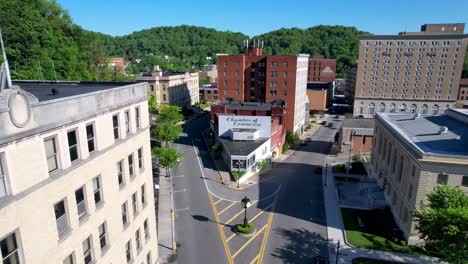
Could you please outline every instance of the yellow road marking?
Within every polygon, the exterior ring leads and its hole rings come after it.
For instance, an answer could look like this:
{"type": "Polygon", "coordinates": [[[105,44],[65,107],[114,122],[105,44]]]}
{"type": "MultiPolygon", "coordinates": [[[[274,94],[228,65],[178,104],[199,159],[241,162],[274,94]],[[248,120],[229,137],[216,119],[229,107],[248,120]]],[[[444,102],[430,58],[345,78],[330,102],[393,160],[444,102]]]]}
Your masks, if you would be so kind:
{"type": "Polygon", "coordinates": [[[252,218],[249,220],[249,223],[253,222],[253,221],[267,210],[273,205],[271,203],[270,205],[262,210],[258,213],[252,218]]]}
{"type": "MultiPolygon", "coordinates": [[[[244,213],[244,209],[241,209],[239,212],[230,219],[223,224],[227,225],[228,224],[240,215],[240,214],[244,213]]],[[[251,206],[252,206],[258,201],[253,201],[255,202],[252,202],[251,206]]]]}
{"type": "Polygon", "coordinates": [[[231,207],[237,203],[238,202],[233,202],[228,206],[223,209],[223,210],[218,213],[218,216],[225,212],[226,211],[231,207]]]}
{"type": "Polygon", "coordinates": [[[267,223],[266,225],[264,225],[261,229],[257,231],[257,233],[248,240],[237,252],[232,255],[232,258],[234,258],[249,244],[260,234],[265,230],[268,225],[267,223]]]}
{"type": "Polygon", "coordinates": [[[237,233],[233,233],[228,239],[227,237],[227,242],[229,242],[236,234],[237,233]]]}
{"type": "Polygon", "coordinates": [[[224,200],[224,199],[219,198],[219,200],[217,200],[214,204],[216,205],[220,202],[224,200]]]}
{"type": "Polygon", "coordinates": [[[255,262],[259,257],[260,254],[259,254],[249,263],[251,264],[255,263],[255,262]]]}
{"type": "Polygon", "coordinates": [[[261,264],[263,260],[264,253],[265,251],[268,238],[273,218],[273,215],[278,197],[279,197],[279,193],[278,192],[272,204],[272,208],[270,212],[268,222],[267,224],[268,228],[265,233],[263,239],[260,251],[258,256],[257,263],[257,264],[261,264]]]}
{"type": "Polygon", "coordinates": [[[234,264],[233,259],[231,255],[230,249],[227,242],[225,238],[225,233],[224,235],[223,227],[220,223],[220,222],[212,196],[208,193],[208,195],[212,209],[217,225],[219,233],[221,237],[225,251],[227,259],[229,264],[234,264]]]}

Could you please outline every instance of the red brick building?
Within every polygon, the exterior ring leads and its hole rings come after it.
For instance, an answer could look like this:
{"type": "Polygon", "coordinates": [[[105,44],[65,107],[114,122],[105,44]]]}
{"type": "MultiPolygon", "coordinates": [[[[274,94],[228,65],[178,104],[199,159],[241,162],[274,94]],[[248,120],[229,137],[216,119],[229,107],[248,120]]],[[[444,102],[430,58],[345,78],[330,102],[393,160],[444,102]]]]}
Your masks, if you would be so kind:
{"type": "Polygon", "coordinates": [[[308,82],[334,82],[336,75],[336,59],[327,59],[322,55],[315,54],[314,57],[309,59],[308,74],[308,82]]]}
{"type": "Polygon", "coordinates": [[[272,102],[280,99],[285,101],[287,110],[286,127],[288,131],[302,133],[304,127],[305,119],[307,96],[306,92],[307,80],[308,55],[303,54],[295,55],[274,55],[262,56],[262,48],[258,46],[250,46],[246,45],[244,49],[244,54],[236,55],[223,55],[218,57],[218,88],[220,101],[230,98],[237,101],[246,102],[272,102]]]}
{"type": "Polygon", "coordinates": [[[375,124],[373,118],[364,118],[360,119],[354,118],[348,118],[343,121],[342,126],[339,131],[339,143],[338,148],[340,153],[349,153],[349,149],[351,149],[351,154],[359,154],[370,153],[372,148],[374,129],[375,124]]]}
{"type": "Polygon", "coordinates": [[[270,148],[273,154],[273,159],[277,155],[281,155],[281,147],[285,141],[286,129],[285,123],[287,118],[286,111],[284,107],[283,101],[279,100],[271,103],[225,101],[211,107],[211,114],[210,125],[213,131],[218,131],[217,124],[218,126],[218,114],[230,114],[238,116],[271,116],[271,136],[270,138],[271,144],[270,148]]]}

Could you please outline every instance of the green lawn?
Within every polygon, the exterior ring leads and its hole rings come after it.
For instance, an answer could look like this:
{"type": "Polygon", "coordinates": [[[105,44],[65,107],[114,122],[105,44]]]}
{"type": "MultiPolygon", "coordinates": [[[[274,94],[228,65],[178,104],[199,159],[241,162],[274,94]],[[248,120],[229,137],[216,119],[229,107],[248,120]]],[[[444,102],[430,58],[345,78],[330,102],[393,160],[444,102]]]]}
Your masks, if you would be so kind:
{"type": "Polygon", "coordinates": [[[398,262],[391,262],[387,261],[379,260],[364,258],[355,258],[357,259],[353,259],[352,264],[394,264],[398,262]]]}
{"type": "Polygon", "coordinates": [[[373,249],[386,251],[407,253],[420,255],[427,254],[423,249],[415,246],[408,246],[402,238],[397,237],[393,234],[392,229],[397,227],[393,220],[393,217],[389,209],[383,210],[358,210],[343,208],[342,211],[343,221],[345,226],[346,236],[348,243],[356,247],[361,248],[373,249]],[[364,227],[360,227],[357,220],[357,216],[359,216],[364,224],[364,227]]]}
{"type": "MultiPolygon", "coordinates": [[[[350,171],[350,174],[367,174],[367,173],[362,162],[353,162],[351,163],[352,167],[350,171]]],[[[345,164],[337,164],[333,166],[332,171],[335,173],[346,173],[345,166],[345,164]]]]}

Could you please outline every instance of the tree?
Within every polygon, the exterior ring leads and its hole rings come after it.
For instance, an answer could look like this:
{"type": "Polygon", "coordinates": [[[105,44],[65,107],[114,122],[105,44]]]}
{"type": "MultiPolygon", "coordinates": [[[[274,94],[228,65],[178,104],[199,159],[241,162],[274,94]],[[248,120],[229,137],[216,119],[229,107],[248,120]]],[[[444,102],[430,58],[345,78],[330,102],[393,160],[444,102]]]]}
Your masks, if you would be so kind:
{"type": "Polygon", "coordinates": [[[179,164],[182,154],[178,152],[173,148],[168,148],[156,147],[152,149],[152,154],[156,156],[158,158],[160,166],[164,167],[166,170],[166,176],[170,176],[169,170],[179,164]]]}
{"type": "Polygon", "coordinates": [[[148,107],[149,111],[153,113],[156,112],[157,108],[157,104],[156,97],[154,95],[150,95],[150,96],[148,100],[148,107]]]}
{"type": "Polygon", "coordinates": [[[157,125],[155,129],[153,129],[152,133],[152,137],[156,139],[161,142],[165,142],[167,147],[169,143],[178,139],[182,131],[181,127],[173,123],[165,122],[166,123],[161,123],[157,125]]]}
{"type": "Polygon", "coordinates": [[[426,240],[428,244],[439,250],[442,258],[452,263],[465,263],[468,258],[468,246],[467,242],[468,228],[468,196],[465,195],[462,190],[444,185],[440,185],[434,192],[428,194],[428,205],[422,204],[421,209],[415,212],[414,215],[416,222],[416,226],[420,233],[420,237],[426,240]]]}
{"type": "Polygon", "coordinates": [[[300,141],[300,137],[298,135],[291,132],[287,131],[286,136],[286,142],[291,146],[293,146],[300,141]]]}
{"type": "Polygon", "coordinates": [[[256,167],[260,170],[262,170],[268,168],[270,165],[269,161],[267,159],[263,159],[263,160],[256,162],[256,167]]]}
{"type": "Polygon", "coordinates": [[[169,105],[161,105],[159,108],[159,112],[157,116],[157,122],[159,123],[163,123],[167,122],[172,123],[176,123],[183,120],[183,116],[181,112],[181,108],[177,106],[169,105]]]}

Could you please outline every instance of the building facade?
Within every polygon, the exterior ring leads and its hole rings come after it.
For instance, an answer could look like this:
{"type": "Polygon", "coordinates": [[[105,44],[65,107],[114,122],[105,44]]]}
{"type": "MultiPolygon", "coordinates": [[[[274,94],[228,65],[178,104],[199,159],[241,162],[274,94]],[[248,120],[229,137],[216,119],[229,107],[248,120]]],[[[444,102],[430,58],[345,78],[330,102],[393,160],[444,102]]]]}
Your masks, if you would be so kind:
{"type": "Polygon", "coordinates": [[[308,82],[334,82],[336,77],[336,59],[326,59],[323,55],[315,54],[314,57],[309,59],[308,72],[308,82]]]}
{"type": "Polygon", "coordinates": [[[356,81],[357,69],[355,68],[349,68],[346,74],[346,78],[344,94],[346,99],[350,101],[352,104],[354,101],[354,99],[356,87],[356,81]]]}
{"type": "Polygon", "coordinates": [[[206,102],[209,103],[215,103],[219,102],[219,97],[218,88],[215,86],[210,85],[209,87],[208,85],[199,88],[200,96],[200,101],[206,102]]]}
{"type": "Polygon", "coordinates": [[[427,203],[427,194],[435,190],[438,184],[446,184],[452,186],[459,186],[464,192],[468,194],[468,141],[466,137],[468,133],[468,110],[448,109],[446,115],[422,116],[418,114],[398,113],[377,113],[375,117],[374,143],[372,149],[371,176],[377,179],[380,185],[384,190],[386,199],[390,207],[397,224],[400,228],[408,242],[412,244],[420,242],[412,212],[420,209],[421,202],[427,203]]]}
{"type": "Polygon", "coordinates": [[[147,100],[147,86],[143,83],[49,82],[18,82],[0,93],[0,207],[0,260],[5,263],[156,263],[158,255],[154,200],[147,100]]]}
{"type": "Polygon", "coordinates": [[[218,74],[217,65],[215,64],[210,64],[204,66],[202,71],[199,72],[199,78],[209,78],[211,84],[217,84],[217,78],[218,74]]]}
{"type": "Polygon", "coordinates": [[[309,82],[307,85],[308,107],[309,111],[316,112],[323,112],[327,110],[330,106],[333,100],[333,82],[324,83],[322,82],[309,82]]]}
{"type": "Polygon", "coordinates": [[[149,72],[137,77],[138,81],[148,82],[148,93],[155,96],[158,103],[160,104],[173,105],[178,106],[184,109],[187,109],[199,102],[199,80],[198,73],[173,73],[161,70],[159,66],[155,66],[153,71],[149,72]]]}
{"type": "Polygon", "coordinates": [[[220,100],[224,100],[230,98],[236,101],[249,102],[272,102],[276,100],[285,100],[287,111],[286,126],[287,130],[292,132],[301,134],[304,130],[306,114],[309,110],[306,108],[307,98],[306,89],[307,83],[308,55],[304,54],[294,55],[274,55],[262,56],[262,48],[254,46],[245,46],[243,55],[226,55],[218,57],[218,87],[220,100]]]}
{"type": "Polygon", "coordinates": [[[460,108],[468,108],[468,78],[465,78],[460,80],[459,90],[458,97],[457,107],[460,108]]]}
{"type": "Polygon", "coordinates": [[[348,118],[344,120],[342,125],[339,131],[338,148],[340,153],[347,153],[352,155],[357,154],[363,154],[371,152],[374,133],[374,118],[348,118]]]}
{"type": "Polygon", "coordinates": [[[366,35],[360,37],[359,58],[355,84],[354,107],[354,115],[363,115],[370,118],[377,112],[403,112],[427,114],[437,114],[455,106],[458,94],[458,87],[462,71],[468,35],[463,34],[464,24],[453,26],[449,24],[440,24],[438,25],[424,25],[421,32],[405,32],[398,35],[366,35]]]}

